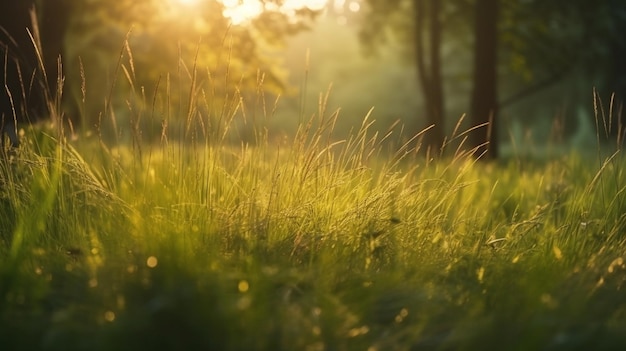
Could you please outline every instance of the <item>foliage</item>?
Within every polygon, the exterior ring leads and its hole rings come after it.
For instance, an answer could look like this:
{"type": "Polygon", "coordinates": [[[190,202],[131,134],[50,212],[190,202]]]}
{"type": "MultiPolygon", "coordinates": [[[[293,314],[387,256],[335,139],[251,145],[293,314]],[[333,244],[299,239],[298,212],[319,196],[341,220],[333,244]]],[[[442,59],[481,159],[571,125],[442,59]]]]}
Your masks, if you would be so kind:
{"type": "MultiPolygon", "coordinates": [[[[605,97],[615,92],[621,102],[624,85],[621,76],[624,42],[620,27],[624,20],[624,12],[620,2],[607,0],[590,3],[586,1],[515,1],[501,0],[498,23],[498,107],[508,109],[502,113],[513,117],[501,121],[516,120],[522,123],[541,122],[547,118],[553,120],[556,110],[569,112],[557,112],[566,122],[567,132],[572,135],[580,126],[578,111],[585,111],[586,118],[592,115],[589,110],[590,103],[586,101],[580,102],[580,96],[591,96],[589,86],[596,86],[605,97]],[[537,92],[545,93],[547,88],[553,88],[558,83],[562,84],[550,95],[556,95],[540,102],[548,109],[542,113],[525,113],[526,110],[536,108],[536,103],[528,99],[535,97],[537,92]]],[[[472,27],[476,20],[473,15],[476,4],[476,0],[459,0],[442,3],[438,18],[442,28],[442,45],[443,85],[456,87],[465,85],[470,73],[474,39],[472,27]]],[[[367,47],[373,51],[385,40],[397,41],[404,44],[403,57],[413,60],[419,51],[415,49],[416,37],[416,17],[412,7],[427,1],[396,0],[392,1],[368,0],[366,20],[362,22],[361,36],[367,47]]],[[[462,96],[470,96],[471,87],[459,90],[452,98],[447,93],[445,109],[449,109],[452,102],[462,100],[462,96]]],[[[448,133],[458,115],[456,111],[441,122],[449,124],[448,133]]],[[[616,117],[612,125],[613,136],[620,133],[617,128],[620,123],[616,117]]],[[[425,15],[424,29],[433,21],[425,15]]],[[[467,103],[459,112],[464,113],[470,110],[467,103]]],[[[422,87],[422,94],[428,95],[429,87],[422,87]]],[[[478,97],[484,89],[473,89],[478,97]]],[[[425,112],[426,117],[433,114],[425,112]]]]}
{"type": "Polygon", "coordinates": [[[337,115],[328,115],[323,98],[317,116],[302,122],[296,137],[273,144],[262,123],[255,129],[257,145],[227,143],[239,137],[237,104],[225,110],[206,135],[194,134],[173,142],[165,136],[160,144],[138,142],[111,148],[88,137],[70,143],[36,128],[27,131],[22,148],[4,159],[0,168],[0,340],[10,349],[217,349],[224,350],[363,349],[384,350],[429,349],[617,349],[626,343],[624,284],[626,280],[623,189],[626,182],[620,152],[606,154],[599,148],[595,161],[572,154],[541,164],[519,158],[497,164],[478,163],[465,152],[432,163],[415,155],[416,150],[393,143],[402,135],[370,133],[370,117],[345,141],[332,138],[337,115]]]}
{"type": "MultiPolygon", "coordinates": [[[[102,97],[111,98],[111,93],[125,96],[129,89],[140,92],[147,87],[161,85],[174,92],[168,97],[186,102],[191,94],[181,91],[193,83],[194,89],[207,89],[210,81],[212,89],[228,89],[235,86],[252,93],[261,79],[268,92],[279,93],[284,89],[286,74],[280,69],[281,61],[275,50],[283,45],[285,37],[305,29],[309,20],[318,13],[303,7],[293,14],[276,11],[267,11],[244,23],[234,23],[224,15],[226,7],[221,1],[205,1],[187,4],[183,2],[164,0],[118,1],[89,0],[73,2],[71,8],[72,13],[66,39],[66,74],[72,83],[72,91],[68,92],[81,106],[81,112],[90,125],[96,123],[100,114],[106,114],[109,102],[102,102],[102,97]],[[130,80],[134,86],[129,86],[130,80]]],[[[276,3],[268,1],[265,6],[276,3]]],[[[154,92],[144,91],[148,96],[154,92]]]]}
{"type": "MultiPolygon", "coordinates": [[[[622,20],[623,13],[611,16],[615,5],[609,0],[591,3],[586,1],[515,1],[501,0],[500,4],[501,10],[499,28],[500,53],[502,66],[508,68],[501,73],[514,72],[515,76],[503,74],[507,80],[518,78],[522,84],[532,82],[537,83],[554,76],[561,78],[576,69],[589,71],[598,74],[607,73],[598,62],[602,61],[610,65],[610,45],[618,34],[618,21],[622,20]],[[580,47],[587,48],[581,53],[580,47]]],[[[414,40],[411,5],[411,1],[396,0],[392,1],[368,0],[369,8],[367,20],[363,22],[362,39],[374,51],[379,42],[386,40],[396,40],[406,43],[405,56],[410,57],[415,54],[411,47],[414,40]]],[[[476,0],[457,0],[446,2],[440,14],[444,32],[444,46],[458,47],[470,52],[473,39],[471,35],[472,13],[476,0]]],[[[444,61],[451,59],[444,55],[444,61]]]]}
{"type": "Polygon", "coordinates": [[[512,1],[503,1],[503,19],[501,25],[501,39],[506,49],[508,65],[526,81],[541,80],[547,77],[568,75],[574,69],[606,74],[598,63],[602,61],[610,65],[610,42],[615,34],[610,1],[599,1],[592,4],[584,1],[573,2],[557,1],[550,2],[530,1],[523,3],[512,1]],[[581,52],[581,46],[587,49],[581,52]]]}

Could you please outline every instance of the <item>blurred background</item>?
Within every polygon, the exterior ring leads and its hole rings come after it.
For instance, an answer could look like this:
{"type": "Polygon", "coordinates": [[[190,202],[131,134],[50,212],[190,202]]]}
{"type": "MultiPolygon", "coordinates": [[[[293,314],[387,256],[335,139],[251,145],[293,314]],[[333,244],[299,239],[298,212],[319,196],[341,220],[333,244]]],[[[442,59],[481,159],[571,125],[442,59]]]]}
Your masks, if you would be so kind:
{"type": "MultiPolygon", "coordinates": [[[[574,148],[587,149],[596,143],[596,123],[602,138],[611,143],[621,142],[622,102],[626,94],[626,2],[618,0],[445,0],[29,0],[36,6],[47,77],[53,95],[64,102],[61,117],[86,135],[96,130],[112,141],[135,139],[140,128],[143,141],[159,141],[165,129],[170,140],[218,127],[220,121],[232,118],[239,141],[255,142],[254,127],[267,126],[269,138],[286,138],[313,115],[338,113],[334,136],[340,139],[359,126],[370,110],[376,129],[384,133],[393,125],[404,140],[435,123],[423,144],[439,149],[447,137],[485,121],[497,121],[488,136],[479,135],[467,145],[477,146],[487,138],[492,144],[492,157],[528,151],[550,145],[568,150],[574,148]],[[62,94],[53,92],[62,81],[62,94]]],[[[7,0],[1,5],[0,24],[18,39],[16,22],[28,14],[19,13],[29,1],[7,0]]]]}

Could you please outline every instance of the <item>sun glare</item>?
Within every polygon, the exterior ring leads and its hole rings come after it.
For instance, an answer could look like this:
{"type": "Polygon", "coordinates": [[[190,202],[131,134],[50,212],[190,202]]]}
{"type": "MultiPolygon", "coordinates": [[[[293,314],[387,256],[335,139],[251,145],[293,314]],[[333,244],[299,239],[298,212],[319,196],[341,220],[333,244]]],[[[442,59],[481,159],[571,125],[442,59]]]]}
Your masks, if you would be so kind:
{"type": "Polygon", "coordinates": [[[325,8],[329,0],[286,0],[280,5],[275,3],[258,0],[220,0],[225,8],[223,13],[225,17],[229,18],[235,25],[247,22],[257,17],[265,11],[273,11],[282,13],[288,16],[294,16],[297,10],[308,8],[309,9],[315,11],[321,10],[325,8]]]}
{"type": "Polygon", "coordinates": [[[248,21],[259,16],[264,10],[264,5],[261,1],[255,0],[246,0],[242,1],[238,0],[221,0],[225,8],[223,12],[223,15],[231,20],[235,25],[243,23],[248,21]]]}
{"type": "MultiPolygon", "coordinates": [[[[223,6],[223,15],[231,21],[235,25],[244,24],[258,17],[264,12],[276,12],[284,14],[292,20],[297,21],[296,14],[299,10],[307,9],[313,11],[323,11],[327,6],[332,6],[336,12],[342,12],[347,2],[349,5],[348,9],[353,12],[358,12],[360,8],[359,0],[352,0],[349,3],[345,0],[284,0],[281,2],[277,1],[255,0],[218,0],[223,6]]],[[[171,3],[190,7],[198,5],[207,0],[170,0],[171,3]]]]}

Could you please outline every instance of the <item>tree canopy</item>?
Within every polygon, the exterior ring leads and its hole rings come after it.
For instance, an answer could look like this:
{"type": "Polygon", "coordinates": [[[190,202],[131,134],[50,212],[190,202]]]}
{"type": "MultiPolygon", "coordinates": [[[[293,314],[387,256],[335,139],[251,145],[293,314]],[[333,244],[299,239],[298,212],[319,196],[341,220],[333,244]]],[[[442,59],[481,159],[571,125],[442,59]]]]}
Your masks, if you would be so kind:
{"type": "MultiPolygon", "coordinates": [[[[93,0],[13,0],[3,3],[0,25],[14,35],[20,34],[15,47],[32,46],[25,30],[30,21],[26,11],[36,4],[43,45],[43,61],[47,74],[49,90],[55,92],[60,85],[67,104],[64,110],[72,121],[92,125],[101,121],[106,109],[116,103],[124,106],[127,102],[125,96],[132,91],[140,99],[159,96],[169,104],[189,104],[192,94],[243,94],[247,91],[254,91],[261,83],[266,91],[278,92],[283,88],[285,73],[280,70],[280,58],[274,51],[283,45],[285,37],[303,30],[320,9],[319,4],[288,1],[237,2],[223,0],[197,1],[171,0],[123,0],[117,1],[93,0]],[[56,67],[63,67],[59,73],[56,67]]],[[[189,111],[181,111],[177,118],[184,118],[189,111]]]]}
{"type": "MultiPolygon", "coordinates": [[[[94,80],[103,80],[113,84],[111,75],[120,61],[136,89],[143,86],[150,90],[161,81],[169,86],[168,99],[175,99],[181,96],[181,88],[188,95],[188,87],[195,84],[196,93],[202,90],[222,91],[226,89],[237,89],[241,92],[252,91],[260,84],[268,91],[279,92],[283,87],[285,73],[280,70],[280,58],[273,52],[284,44],[284,38],[306,28],[306,22],[315,15],[316,10],[305,7],[297,8],[290,12],[279,6],[284,1],[265,1],[263,10],[252,14],[236,7],[241,5],[224,1],[198,1],[150,0],[116,1],[93,0],[74,2],[72,9],[72,19],[67,35],[66,60],[75,64],[80,57],[87,85],[87,95],[91,94],[91,100],[106,96],[107,92],[102,90],[100,82],[93,84],[94,80]]],[[[81,80],[76,70],[67,74],[74,81],[81,80]]],[[[189,101],[190,96],[186,96],[182,101],[189,101]]]]}

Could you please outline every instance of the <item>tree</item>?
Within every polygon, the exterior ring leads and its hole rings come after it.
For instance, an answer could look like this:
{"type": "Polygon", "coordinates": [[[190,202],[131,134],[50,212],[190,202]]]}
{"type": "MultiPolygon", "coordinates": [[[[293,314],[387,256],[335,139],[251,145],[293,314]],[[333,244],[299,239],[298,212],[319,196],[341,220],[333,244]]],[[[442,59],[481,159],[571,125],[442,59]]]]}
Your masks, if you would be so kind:
{"type": "MultiPolygon", "coordinates": [[[[505,93],[500,101],[501,108],[520,102],[550,87],[561,84],[560,95],[566,100],[565,96],[571,95],[575,96],[574,101],[569,102],[567,107],[578,114],[583,113],[590,119],[594,119],[592,90],[596,90],[606,109],[612,93],[616,92],[613,109],[614,115],[608,119],[609,109],[606,110],[606,125],[599,120],[600,136],[613,140],[623,122],[618,117],[620,96],[624,57],[620,51],[625,45],[623,31],[626,18],[626,9],[622,1],[602,0],[592,2],[581,0],[574,1],[562,0],[547,1],[533,0],[522,2],[501,0],[500,27],[500,51],[503,63],[507,63],[508,71],[516,74],[517,78],[510,75],[502,77],[519,87],[516,91],[505,93]]],[[[571,120],[563,126],[566,133],[576,130],[578,116],[570,114],[571,120]]],[[[526,116],[526,120],[536,120],[543,117],[526,116]]]]}
{"type": "Polygon", "coordinates": [[[368,0],[369,11],[364,25],[361,29],[361,37],[364,43],[375,50],[377,45],[385,41],[389,33],[384,29],[391,27],[394,34],[408,43],[406,53],[410,56],[417,68],[417,80],[420,87],[424,105],[424,116],[430,129],[424,136],[424,149],[433,156],[440,153],[444,143],[445,127],[445,101],[443,87],[441,48],[444,17],[446,17],[441,1],[435,0],[413,0],[409,1],[397,0],[368,0]]]}
{"type": "Polygon", "coordinates": [[[274,54],[274,50],[282,45],[285,37],[306,28],[306,22],[318,12],[304,7],[296,9],[283,9],[283,1],[276,0],[259,2],[265,9],[246,19],[229,17],[229,11],[239,3],[211,0],[186,3],[181,1],[129,0],[112,1],[104,0],[78,1],[65,0],[71,3],[71,19],[65,42],[65,66],[72,67],[66,73],[74,88],[71,94],[78,101],[86,122],[100,126],[102,121],[123,124],[129,117],[127,103],[129,94],[137,100],[144,99],[158,109],[155,113],[173,122],[219,113],[226,105],[218,99],[238,100],[235,95],[255,93],[261,84],[266,91],[278,92],[283,88],[284,76],[280,69],[279,56],[274,54]],[[166,104],[175,108],[165,109],[166,104]]]}
{"type": "MultiPolygon", "coordinates": [[[[0,7],[0,25],[5,29],[0,35],[1,52],[5,58],[5,80],[11,92],[3,91],[0,97],[3,118],[16,129],[14,121],[31,119],[36,115],[65,114],[74,124],[82,120],[87,125],[99,124],[102,114],[113,113],[115,96],[123,96],[133,89],[138,96],[163,82],[160,89],[167,85],[166,99],[191,102],[189,95],[198,93],[203,89],[208,93],[219,91],[232,95],[256,90],[262,81],[265,88],[277,91],[282,88],[283,78],[270,49],[281,45],[284,37],[306,28],[306,21],[319,12],[304,6],[286,8],[281,0],[259,2],[265,9],[240,23],[227,16],[227,10],[234,11],[240,5],[216,0],[191,3],[155,0],[122,0],[113,2],[105,0],[5,0],[0,7]],[[38,8],[38,26],[32,26],[29,11],[36,4],[38,8]],[[42,42],[37,53],[29,33],[42,42]],[[64,109],[60,108],[63,97],[64,109]],[[188,90],[193,85],[195,92],[188,90]],[[53,106],[56,111],[47,111],[53,106]]],[[[194,111],[195,107],[188,106],[188,111],[176,111],[181,120],[194,111]]],[[[121,105],[126,105],[126,96],[119,100],[121,105]]],[[[215,101],[215,106],[223,105],[215,101]]]]}
{"type": "Polygon", "coordinates": [[[475,27],[474,34],[475,40],[474,57],[473,84],[470,119],[473,126],[478,127],[472,130],[469,140],[471,149],[476,148],[476,154],[488,159],[498,158],[498,122],[497,113],[498,109],[497,90],[497,34],[498,12],[498,0],[477,0],[475,7],[475,27]]]}
{"type": "MultiPolygon", "coordinates": [[[[47,88],[49,92],[49,97],[52,101],[56,101],[57,107],[61,106],[62,91],[57,91],[63,88],[67,89],[67,86],[58,86],[69,84],[63,81],[65,74],[62,59],[64,55],[64,42],[67,29],[71,19],[72,9],[71,0],[40,0],[38,4],[38,12],[41,40],[43,59],[43,63],[45,68],[47,88]]],[[[72,105],[66,103],[65,107],[75,111],[72,105]]]]}
{"type": "Polygon", "coordinates": [[[0,107],[1,119],[0,129],[9,135],[12,146],[18,145],[17,132],[17,121],[27,121],[42,113],[44,106],[44,96],[45,91],[40,68],[37,58],[34,39],[35,32],[31,20],[31,11],[34,5],[34,1],[18,0],[11,0],[3,3],[0,13],[0,53],[2,57],[2,87],[0,93],[0,107]]]}
{"type": "Polygon", "coordinates": [[[65,32],[65,26],[68,20],[67,11],[68,0],[48,0],[39,2],[35,0],[12,0],[3,2],[0,13],[0,42],[3,59],[3,88],[0,97],[2,123],[14,146],[18,142],[16,134],[17,122],[28,122],[50,116],[51,108],[57,98],[56,94],[57,78],[63,76],[63,72],[57,72],[57,60],[62,52],[62,45],[65,32]],[[46,16],[41,16],[44,11],[46,16]],[[43,21],[39,20],[45,17],[43,21]]]}
{"type": "Polygon", "coordinates": [[[615,111],[617,111],[617,115],[611,118],[611,124],[607,134],[617,135],[619,144],[623,143],[626,131],[626,112],[624,112],[624,104],[626,101],[626,36],[623,35],[626,33],[626,2],[615,0],[609,0],[611,27],[613,35],[610,36],[610,55],[611,59],[610,64],[610,76],[606,83],[608,91],[615,93],[616,101],[615,111]]]}
{"type": "MultiPolygon", "coordinates": [[[[495,41],[486,36],[490,27],[483,22],[487,15],[478,10],[478,4],[462,0],[443,2],[435,0],[414,0],[410,2],[399,0],[391,1],[369,0],[370,9],[368,19],[362,29],[362,37],[369,46],[376,45],[387,32],[379,27],[390,27],[394,33],[413,48],[409,52],[413,53],[424,103],[424,113],[431,128],[425,136],[426,147],[432,151],[442,152],[445,141],[446,104],[445,103],[441,48],[445,42],[443,33],[453,33],[456,39],[467,34],[461,23],[467,22],[467,11],[474,8],[475,15],[484,17],[473,21],[476,25],[474,30],[477,37],[474,43],[486,47],[474,48],[476,64],[474,68],[474,92],[472,99],[473,111],[471,121],[476,124],[483,124],[489,121],[490,111],[495,113],[495,63],[495,52],[482,51],[486,49],[492,50],[487,45],[495,45],[495,41]],[[411,12],[406,8],[411,5],[411,12]]],[[[489,128],[477,128],[470,136],[468,146],[475,147],[484,143],[489,128]]]]}
{"type": "MultiPolygon", "coordinates": [[[[614,0],[602,0],[597,2],[564,0],[545,1],[539,0],[518,1],[514,0],[460,0],[440,2],[439,16],[421,15],[406,8],[408,0],[367,0],[370,9],[369,16],[363,28],[363,36],[370,45],[389,32],[381,28],[390,28],[412,48],[418,46],[426,28],[417,22],[423,16],[429,21],[439,21],[440,27],[431,29],[429,40],[440,40],[440,45],[459,45],[467,39],[469,33],[473,33],[474,46],[470,48],[474,58],[471,75],[473,88],[468,92],[471,96],[469,113],[472,126],[484,125],[470,132],[467,146],[474,148],[485,160],[498,157],[499,110],[504,106],[517,102],[574,75],[588,83],[590,92],[592,86],[610,86],[612,90],[621,92],[619,74],[623,69],[624,46],[623,25],[626,19],[626,10],[622,2],[614,0]],[[464,23],[472,24],[474,30],[463,32],[464,23]],[[406,35],[406,27],[415,28],[414,36],[406,35]],[[505,91],[510,85],[516,88],[511,91],[505,91]],[[504,89],[505,94],[496,94],[504,89]]],[[[432,94],[438,85],[432,82],[438,74],[418,68],[419,75],[431,76],[428,88],[422,84],[422,93],[427,105],[433,101],[432,94]]],[[[413,0],[416,10],[422,1],[413,0]]],[[[620,119],[612,117],[613,124],[621,123],[620,119]]],[[[614,124],[611,129],[614,133],[618,129],[614,124]]],[[[421,77],[421,81],[428,81],[428,77],[421,77]]]]}
{"type": "Polygon", "coordinates": [[[442,72],[441,71],[441,22],[440,0],[428,0],[426,5],[424,0],[413,0],[413,7],[415,22],[415,57],[418,73],[418,77],[424,96],[426,116],[431,129],[425,137],[426,146],[430,154],[439,154],[444,142],[444,127],[445,115],[442,72]],[[425,42],[426,24],[430,24],[427,32],[429,36],[428,40],[429,48],[425,51],[425,42]],[[428,58],[429,66],[425,63],[428,58]]]}
{"type": "MultiPolygon", "coordinates": [[[[428,148],[438,150],[443,146],[446,120],[443,87],[444,83],[441,68],[441,48],[443,40],[444,24],[443,18],[446,18],[447,31],[452,31],[448,24],[469,17],[462,13],[473,7],[474,15],[474,47],[473,86],[471,102],[470,120],[473,126],[483,125],[473,130],[466,146],[475,150],[476,154],[488,158],[497,157],[498,152],[496,116],[498,104],[496,91],[497,79],[497,24],[498,0],[476,0],[475,4],[462,1],[445,2],[446,6],[437,0],[413,0],[410,23],[413,29],[412,38],[419,82],[422,90],[428,124],[435,126],[427,135],[426,143],[428,148]],[[424,50],[426,33],[429,50],[424,50]],[[429,66],[424,62],[429,62],[429,66]]],[[[392,12],[401,10],[404,5],[402,1],[385,2],[370,0],[371,9],[369,25],[364,28],[364,37],[368,40],[385,32],[380,30],[373,32],[371,28],[377,27],[377,23],[382,22],[379,18],[390,18],[392,12]]],[[[399,31],[403,31],[405,23],[386,23],[399,31]]]]}

